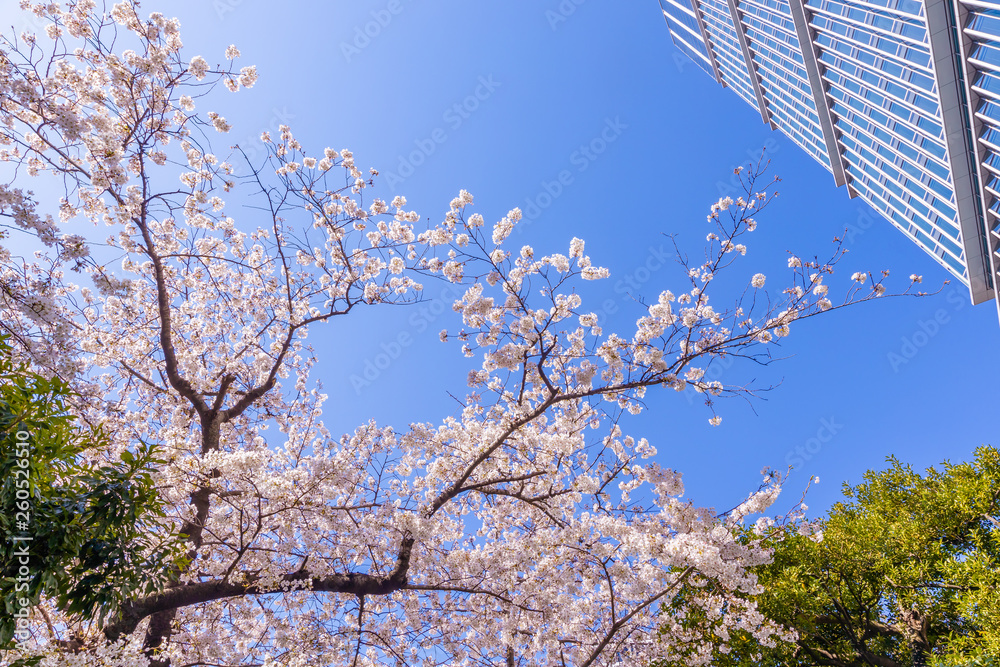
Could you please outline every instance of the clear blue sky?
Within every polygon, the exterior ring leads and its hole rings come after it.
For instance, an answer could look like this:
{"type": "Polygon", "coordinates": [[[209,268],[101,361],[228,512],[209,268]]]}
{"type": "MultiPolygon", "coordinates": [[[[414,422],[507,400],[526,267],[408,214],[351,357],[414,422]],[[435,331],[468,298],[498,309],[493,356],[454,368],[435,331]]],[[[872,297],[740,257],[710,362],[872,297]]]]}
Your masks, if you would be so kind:
{"type": "MultiPolygon", "coordinates": [[[[642,283],[636,293],[649,299],[680,282],[672,265],[646,275],[639,267],[669,245],[663,233],[676,234],[682,247],[699,254],[706,234],[705,212],[734,168],[767,144],[782,195],[765,215],[739,273],[765,272],[773,285],[785,271],[786,252],[825,256],[847,224],[868,226],[850,239],[841,272],[889,269],[901,288],[918,272],[931,290],[950,276],[899,232],[867,210],[789,140],[763,125],[757,113],[683,57],[673,46],[655,0],[624,2],[575,0],[312,2],[266,2],[262,0],[148,0],[143,9],[180,17],[187,52],[220,63],[225,46],[234,42],[260,73],[260,82],[219,109],[235,126],[230,140],[244,142],[287,121],[307,148],[352,148],[359,165],[383,171],[382,192],[405,194],[413,208],[437,221],[462,187],[476,195],[476,209],[491,221],[529,200],[547,205],[520,237],[540,251],[565,251],[572,236],[586,238],[591,258],[613,271],[601,294],[621,307],[609,326],[629,333],[640,309],[614,289],[627,275],[642,283]],[[573,179],[554,198],[539,197],[564,169],[573,179]],[[599,156],[579,150],[603,134],[607,140],[599,156]]],[[[653,392],[648,413],[627,423],[628,430],[655,443],[661,464],[684,472],[688,494],[698,504],[727,508],[756,486],[762,466],[781,468],[800,458],[779,508],[792,503],[810,475],[822,477],[809,499],[814,515],[839,498],[841,481],[855,481],[891,453],[921,468],[945,459],[966,460],[980,443],[995,443],[995,385],[1000,373],[997,312],[992,305],[971,306],[962,286],[951,284],[936,298],[885,300],[800,324],[775,352],[787,358],[767,368],[738,364],[724,371],[723,382],[782,384],[750,405],[735,399],[718,405],[724,424],[714,429],[696,395],[653,392]]],[[[448,299],[419,308],[373,310],[310,334],[322,360],[317,372],[330,396],[325,419],[333,431],[349,430],[368,417],[401,427],[412,421],[438,421],[456,407],[447,391],[463,395],[469,363],[454,345],[440,344],[436,332],[456,325],[448,299]],[[399,343],[398,355],[365,386],[350,381],[399,343]]],[[[428,285],[429,296],[441,296],[442,285],[428,285]]]]}

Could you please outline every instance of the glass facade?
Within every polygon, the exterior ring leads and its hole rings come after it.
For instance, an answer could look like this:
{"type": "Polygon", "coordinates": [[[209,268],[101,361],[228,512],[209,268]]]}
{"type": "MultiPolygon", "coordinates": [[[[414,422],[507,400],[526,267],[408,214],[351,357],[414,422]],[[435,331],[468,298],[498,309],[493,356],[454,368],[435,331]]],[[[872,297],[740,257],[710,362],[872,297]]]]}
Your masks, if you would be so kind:
{"type": "Polygon", "coordinates": [[[714,75],[709,53],[702,34],[702,30],[695,12],[694,5],[686,0],[660,0],[661,7],[674,43],[679,49],[707,72],[714,75]]]}
{"type": "Polygon", "coordinates": [[[760,111],[754,90],[755,82],[750,78],[755,76],[755,71],[748,68],[744,56],[736,29],[726,0],[697,0],[721,76],[723,84],[731,88],[751,106],[760,111]]]}
{"type": "Polygon", "coordinates": [[[987,212],[985,221],[986,233],[984,244],[994,270],[992,275],[1000,279],[996,270],[1000,265],[1000,2],[976,2],[961,2],[958,14],[959,18],[964,14],[962,33],[956,39],[957,45],[964,51],[967,76],[970,93],[966,101],[972,112],[972,122],[977,140],[973,148],[980,167],[983,206],[987,212]]]}
{"type": "Polygon", "coordinates": [[[830,162],[813,95],[810,87],[793,21],[787,0],[744,0],[737,3],[749,39],[754,64],[762,80],[771,120],[796,143],[829,169],[830,162]]]}
{"type": "Polygon", "coordinates": [[[732,88],[771,123],[847,184],[851,196],[861,197],[970,289],[971,298],[976,303],[992,298],[1000,259],[1000,0],[691,0],[660,0],[675,43],[721,83],[732,88]],[[682,46],[677,35],[696,41],[682,46]]]}
{"type": "Polygon", "coordinates": [[[970,284],[961,240],[942,119],[932,64],[927,27],[923,19],[923,6],[917,3],[901,6],[890,0],[885,7],[865,5],[864,9],[835,0],[807,0],[827,83],[835,120],[853,188],[896,226],[938,260],[966,285],[970,284]]]}

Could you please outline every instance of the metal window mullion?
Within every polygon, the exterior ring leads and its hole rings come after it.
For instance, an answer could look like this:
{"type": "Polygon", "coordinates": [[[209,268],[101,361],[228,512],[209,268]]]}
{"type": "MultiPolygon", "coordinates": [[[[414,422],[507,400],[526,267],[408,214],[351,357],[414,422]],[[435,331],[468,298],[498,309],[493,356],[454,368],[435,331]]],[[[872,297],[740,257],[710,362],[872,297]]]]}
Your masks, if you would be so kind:
{"type": "Polygon", "coordinates": [[[989,99],[992,101],[1000,101],[1000,93],[988,90],[979,86],[971,86],[971,90],[976,93],[980,97],[984,97],[989,99]]]}
{"type": "MultiPolygon", "coordinates": [[[[850,0],[848,3],[843,0],[837,0],[837,4],[863,9],[872,12],[880,12],[884,15],[892,14],[900,18],[894,18],[894,20],[903,21],[907,18],[911,20],[920,20],[921,16],[908,14],[898,9],[894,10],[890,10],[884,5],[875,4],[861,0],[850,0]]],[[[811,7],[811,10],[820,11],[822,7],[811,7]]]]}
{"type": "MultiPolygon", "coordinates": [[[[875,46],[840,34],[824,31],[825,35],[858,50],[866,50],[885,60],[892,60],[906,68],[933,76],[933,67],[913,63],[898,55],[889,55],[875,46]]],[[[857,64],[864,69],[873,67],[858,60],[853,56],[849,56],[833,48],[832,52],[841,57],[857,64]]],[[[908,82],[893,76],[892,78],[908,83],[908,82]]],[[[886,72],[878,71],[884,76],[888,76],[886,72]]],[[[926,44],[919,47],[926,48],[926,44]]]]}
{"type": "MultiPolygon", "coordinates": [[[[926,116],[928,112],[914,104],[896,96],[889,92],[878,88],[874,88],[869,84],[839,69],[833,69],[843,77],[864,85],[869,90],[875,90],[883,97],[904,107],[910,113],[921,117],[926,116]]],[[[892,115],[895,120],[904,124],[918,133],[929,136],[927,131],[912,123],[908,119],[903,119],[883,106],[876,106],[870,99],[852,91],[824,76],[824,81],[828,83],[831,88],[836,88],[855,98],[861,99],[870,107],[881,110],[888,115],[892,115]]]]}
{"type": "Polygon", "coordinates": [[[976,71],[984,71],[996,74],[1000,74],[1000,64],[995,64],[975,59],[970,57],[968,60],[970,65],[974,67],[976,71]]]}
{"type": "MultiPolygon", "coordinates": [[[[874,25],[859,23],[855,20],[833,12],[816,7],[810,7],[810,12],[841,23],[852,29],[870,31],[877,36],[891,40],[912,48],[926,48],[926,44],[913,38],[890,31],[874,25]]],[[[860,44],[857,40],[829,31],[839,37],[845,39],[850,39],[860,44]]],[[[864,44],[869,48],[878,50],[878,48],[870,44],[864,44]]],[[[901,19],[893,19],[898,21],[901,19]]]]}
{"type": "Polygon", "coordinates": [[[978,100],[972,89],[969,67],[966,61],[970,41],[962,34],[965,12],[958,0],[925,0],[925,13],[929,42],[945,132],[945,142],[950,164],[957,211],[964,249],[972,302],[977,303],[1000,294],[993,284],[997,276],[997,268],[988,238],[986,206],[980,164],[983,158],[981,147],[976,139],[974,109],[978,100]]]}
{"type": "MultiPolygon", "coordinates": [[[[765,58],[768,63],[772,63],[795,78],[796,80],[803,81],[801,77],[784,66],[784,62],[791,62],[801,66],[801,63],[796,62],[792,56],[783,54],[765,41],[761,40],[757,40],[757,51],[759,55],[770,57],[765,58]]],[[[788,42],[779,42],[775,40],[777,44],[787,47],[791,53],[795,53],[788,42]]]]}
{"type": "Polygon", "coordinates": [[[764,96],[761,78],[755,66],[741,15],[736,4],[736,0],[727,0],[734,27],[743,55],[753,90],[763,122],[768,124],[773,129],[777,129],[777,125],[773,122],[767,109],[767,104],[764,96]]]}
{"type": "Polygon", "coordinates": [[[677,22],[676,26],[669,26],[671,33],[675,36],[677,36],[677,27],[687,37],[682,39],[688,43],[702,39],[701,33],[697,31],[686,24],[679,22],[677,22]]]}
{"type": "MultiPolygon", "coordinates": [[[[695,54],[702,58],[705,64],[711,65],[710,61],[706,57],[705,59],[695,45],[693,45],[675,32],[671,31],[672,38],[689,49],[695,54]]],[[[692,54],[688,54],[690,58],[692,54]]]]}
{"type": "Polygon", "coordinates": [[[699,0],[690,0],[690,4],[696,20],[703,40],[705,44],[710,64],[717,82],[724,87],[729,86],[722,77],[716,58],[714,45],[707,30],[704,18],[699,8],[699,0]]]}
{"type": "MultiPolygon", "coordinates": [[[[957,256],[953,253],[931,234],[921,229],[921,232],[928,235],[933,243],[933,249],[918,240],[915,235],[904,229],[890,216],[884,216],[891,223],[904,233],[928,254],[941,260],[945,254],[962,264],[962,258],[957,256]],[[939,250],[941,255],[936,254],[939,250]]],[[[878,200],[898,215],[909,220],[913,215],[913,211],[902,211],[888,199],[871,191],[871,188],[866,186],[868,192],[867,196],[878,200]]],[[[940,227],[923,216],[918,216],[943,236],[946,235],[940,227]]],[[[961,277],[954,273],[953,269],[942,262],[952,274],[961,279],[961,277]]],[[[916,228],[920,229],[918,225],[913,223],[916,228]]]]}
{"type": "Polygon", "coordinates": [[[966,28],[961,31],[966,35],[973,39],[977,39],[989,41],[996,41],[996,36],[973,28],[966,28]]]}
{"type": "MultiPolygon", "coordinates": [[[[808,130],[813,135],[813,117],[807,114],[810,110],[806,107],[804,113],[797,103],[800,100],[792,95],[790,91],[783,91],[784,94],[775,96],[776,100],[772,107],[781,109],[792,120],[796,121],[802,129],[808,130]],[[778,101],[785,103],[782,106],[778,101]],[[790,99],[793,103],[788,103],[790,99]]],[[[792,86],[790,82],[784,81],[793,92],[803,92],[799,88],[792,86]]],[[[814,135],[820,140],[824,140],[821,127],[816,127],[819,133],[814,135]]],[[[816,119],[818,123],[818,112],[816,119]]]]}
{"type": "MultiPolygon", "coordinates": [[[[925,162],[919,165],[923,168],[926,162],[932,161],[936,164],[948,169],[948,165],[943,163],[937,158],[926,151],[923,147],[916,144],[899,136],[895,131],[879,126],[887,133],[891,135],[898,143],[903,144],[913,149],[917,152],[924,158],[925,162]]],[[[884,143],[882,140],[874,136],[871,132],[860,127],[857,123],[853,122],[848,117],[841,117],[841,122],[853,129],[855,133],[861,134],[868,138],[876,145],[884,143]]],[[[937,175],[932,174],[931,178],[935,179],[937,182],[941,182],[937,175]]],[[[870,147],[865,144],[865,148],[869,150],[875,150],[870,147]]],[[[890,144],[894,151],[898,149],[890,144]]],[[[854,140],[858,141],[856,135],[854,140]]]]}
{"type": "Polygon", "coordinates": [[[761,11],[749,14],[762,24],[782,33],[789,35],[794,36],[794,28],[790,30],[785,29],[782,25],[772,22],[767,18],[761,15],[763,12],[784,18],[783,15],[776,11],[765,7],[751,0],[746,0],[743,4],[761,11]]]}
{"type": "MultiPolygon", "coordinates": [[[[720,71],[731,79],[730,87],[742,96],[744,95],[744,88],[751,86],[749,80],[745,81],[741,78],[742,71],[739,70],[737,65],[731,62],[725,61],[720,62],[720,71]]],[[[746,101],[752,105],[756,100],[751,98],[746,101]]]]}
{"type": "MultiPolygon", "coordinates": [[[[890,216],[879,210],[879,212],[887,221],[906,236],[928,255],[933,258],[950,273],[965,284],[965,279],[959,274],[944,260],[943,256],[947,255],[962,264],[962,258],[957,257],[940,244],[934,243],[933,247],[929,247],[919,240],[915,234],[904,228],[890,216]],[[936,254],[940,251],[941,255],[936,254]]],[[[869,189],[867,196],[878,200],[898,215],[908,219],[911,215],[907,212],[901,211],[893,204],[869,189]]],[[[931,237],[932,242],[937,241],[931,237]]]]}
{"type": "Polygon", "coordinates": [[[803,0],[788,0],[789,6],[805,68],[813,96],[821,131],[827,147],[830,163],[837,186],[847,184],[848,178],[843,157],[837,140],[835,124],[823,80],[804,5],[803,0]]]}
{"type": "Polygon", "coordinates": [[[1000,153],[1000,147],[986,139],[982,137],[977,138],[977,143],[981,144],[992,151],[1000,153]]]}
{"type": "MultiPolygon", "coordinates": [[[[915,192],[898,178],[892,176],[879,166],[878,161],[892,168],[908,179],[910,175],[905,173],[898,165],[889,162],[876,151],[869,150],[874,156],[874,160],[868,159],[858,151],[847,148],[848,151],[877,171],[886,182],[890,182],[901,190],[909,197],[922,203],[934,212],[935,216],[944,219],[944,215],[939,211],[933,205],[927,198],[941,199],[940,195],[931,189],[928,185],[916,180],[918,185],[924,186],[926,191],[923,196],[915,192]]],[[[939,225],[926,216],[920,215],[931,226],[941,229],[939,225]]],[[[919,214],[912,212],[915,216],[919,214]]]]}
{"type": "MultiPolygon", "coordinates": [[[[786,74],[807,87],[809,86],[809,78],[803,79],[799,74],[785,67],[784,63],[785,61],[796,62],[790,58],[786,57],[782,54],[776,52],[772,49],[767,49],[776,56],[768,60],[768,63],[774,66],[775,69],[779,69],[786,74]]],[[[794,63],[797,65],[801,65],[803,63],[794,63]]],[[[805,90],[802,92],[809,92],[805,90]]]]}
{"type": "MultiPolygon", "coordinates": [[[[924,222],[929,226],[937,230],[944,236],[944,233],[940,226],[926,216],[919,214],[911,210],[900,210],[892,200],[873,191],[872,185],[876,184],[880,186],[881,192],[886,193],[885,184],[877,179],[859,183],[867,190],[866,197],[876,199],[897,214],[906,219],[918,218],[924,222]]],[[[940,248],[942,252],[948,254],[956,259],[960,259],[953,254],[942,245],[936,243],[935,247],[940,248]]],[[[861,156],[856,154],[859,161],[870,165],[870,163],[861,156]]],[[[889,180],[884,173],[879,172],[882,177],[887,181],[889,180]]],[[[868,174],[869,179],[873,178],[868,174]]],[[[931,239],[937,242],[937,239],[931,239]]],[[[864,169],[860,170],[864,173],[864,169]]],[[[891,218],[887,218],[891,222],[891,218]]]]}
{"type": "MultiPolygon", "coordinates": [[[[841,120],[845,125],[853,129],[854,133],[853,138],[867,150],[876,154],[884,161],[885,157],[878,153],[876,149],[863,143],[858,139],[857,135],[863,135],[871,140],[877,145],[885,145],[883,141],[844,116],[841,120]]],[[[922,147],[916,146],[913,143],[900,138],[895,132],[887,131],[897,141],[910,147],[915,149],[924,159],[923,163],[918,163],[922,168],[926,169],[925,164],[932,161],[936,164],[941,165],[941,162],[936,158],[925,151],[922,147]]],[[[942,182],[936,174],[929,174],[929,178],[934,179],[936,182],[949,187],[954,187],[945,182],[942,182]]],[[[934,192],[934,196],[940,196],[938,193],[934,192]]],[[[947,165],[942,165],[947,169],[947,165]]]]}
{"type": "Polygon", "coordinates": [[[971,6],[977,9],[1000,9],[1000,2],[990,2],[987,0],[962,0],[963,5],[971,6]]]}
{"type": "Polygon", "coordinates": [[[984,169],[992,176],[996,178],[1000,178],[1000,168],[984,163],[983,164],[984,169]]]}
{"type": "MultiPolygon", "coordinates": [[[[975,116],[978,122],[993,129],[1000,131],[1000,119],[993,119],[976,111],[975,116]]],[[[981,162],[986,166],[985,165],[985,161],[981,162]]],[[[997,152],[1000,152],[999,148],[997,152]]]]}
{"type": "MultiPolygon", "coordinates": [[[[847,79],[859,85],[862,91],[873,91],[884,97],[890,98],[909,108],[920,116],[929,113],[916,104],[898,96],[886,89],[872,84],[847,71],[840,66],[827,64],[824,70],[826,72],[833,71],[842,78],[847,79]]],[[[830,86],[843,90],[850,95],[868,102],[869,98],[861,92],[852,91],[840,84],[832,80],[824,73],[823,78],[830,86]]],[[[930,92],[910,87],[906,92],[913,93],[915,99],[918,92],[925,97],[930,99],[939,105],[939,101],[930,92]]],[[[901,79],[890,77],[884,72],[879,72],[883,78],[890,78],[894,82],[906,85],[901,79]]],[[[842,56],[841,60],[853,65],[856,63],[842,56]]],[[[933,72],[929,71],[929,75],[933,76],[933,72]]]]}
{"type": "MultiPolygon", "coordinates": [[[[862,155],[855,151],[851,151],[861,160],[872,166],[881,175],[885,182],[879,184],[885,186],[886,183],[891,183],[900,189],[908,197],[926,206],[937,219],[948,220],[928,199],[928,196],[935,199],[941,200],[940,195],[927,186],[924,197],[916,193],[899,179],[891,176],[875,162],[868,160],[862,155]]],[[[911,210],[907,217],[918,217],[924,220],[927,224],[941,232],[942,236],[946,236],[954,243],[961,246],[960,241],[953,238],[946,232],[942,226],[926,215],[919,214],[911,210]]],[[[886,165],[901,173],[906,174],[894,164],[888,162],[876,153],[876,157],[886,165]]],[[[899,196],[905,205],[910,206],[910,202],[899,196]]],[[[961,259],[946,248],[943,249],[956,258],[961,259]]],[[[925,184],[918,182],[923,187],[925,184]]]]}

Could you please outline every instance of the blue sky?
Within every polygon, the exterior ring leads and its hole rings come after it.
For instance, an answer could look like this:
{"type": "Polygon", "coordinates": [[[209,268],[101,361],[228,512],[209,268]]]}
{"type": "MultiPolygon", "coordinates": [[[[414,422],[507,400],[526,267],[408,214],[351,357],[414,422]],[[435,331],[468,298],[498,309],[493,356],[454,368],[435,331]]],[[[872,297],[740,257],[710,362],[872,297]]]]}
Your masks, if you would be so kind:
{"type": "MultiPolygon", "coordinates": [[[[350,147],[359,165],[382,171],[381,194],[404,194],[414,209],[437,221],[460,188],[475,194],[477,211],[493,221],[515,206],[538,211],[520,237],[541,252],[565,251],[573,235],[586,239],[592,260],[613,272],[597,292],[616,304],[607,329],[629,332],[641,309],[615,286],[631,277],[636,295],[654,299],[661,290],[682,285],[677,267],[649,260],[670,252],[669,233],[692,255],[702,252],[706,210],[723,192],[732,170],[766,147],[781,195],[761,219],[745,261],[734,269],[741,280],[760,270],[778,285],[789,250],[801,256],[828,255],[833,237],[852,227],[840,272],[889,269],[901,290],[911,273],[923,274],[925,287],[933,290],[950,276],[895,229],[833,184],[833,177],[779,132],[771,132],[736,94],[721,87],[673,47],[656,0],[617,3],[595,0],[511,0],[501,3],[401,0],[349,3],[176,0],[144,3],[143,8],[180,17],[187,52],[218,63],[230,42],[240,47],[244,64],[257,64],[261,81],[218,108],[235,125],[229,140],[244,143],[284,121],[308,149],[350,147]]],[[[697,503],[726,509],[758,485],[760,468],[797,466],[777,509],[789,506],[812,474],[822,478],[807,501],[816,515],[840,497],[840,482],[855,481],[891,453],[921,469],[944,459],[965,460],[980,443],[995,443],[991,392],[999,375],[997,313],[991,304],[972,307],[963,288],[954,282],[933,298],[884,300],[801,323],[774,353],[785,358],[766,368],[737,363],[717,376],[726,383],[779,385],[751,403],[733,399],[717,405],[724,424],[714,429],[696,394],[652,393],[647,413],[626,423],[626,430],[655,444],[661,464],[684,472],[688,495],[697,503]]],[[[423,307],[373,310],[310,333],[322,360],[317,372],[330,396],[325,417],[332,431],[349,430],[368,417],[401,427],[412,421],[438,421],[457,406],[447,392],[463,395],[469,363],[455,345],[439,343],[438,330],[457,327],[445,286],[431,284],[423,307]]]]}

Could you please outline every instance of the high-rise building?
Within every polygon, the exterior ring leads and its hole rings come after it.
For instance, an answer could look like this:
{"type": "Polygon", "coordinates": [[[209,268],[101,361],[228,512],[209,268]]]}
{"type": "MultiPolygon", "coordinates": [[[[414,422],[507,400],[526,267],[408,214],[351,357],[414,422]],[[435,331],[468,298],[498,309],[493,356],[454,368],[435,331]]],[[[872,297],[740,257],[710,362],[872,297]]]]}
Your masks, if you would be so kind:
{"type": "Polygon", "coordinates": [[[784,133],[831,172],[838,187],[845,184],[851,197],[861,197],[967,286],[974,304],[997,297],[1000,238],[1000,0],[659,0],[675,45],[723,86],[731,88],[760,113],[764,122],[784,133]]]}

